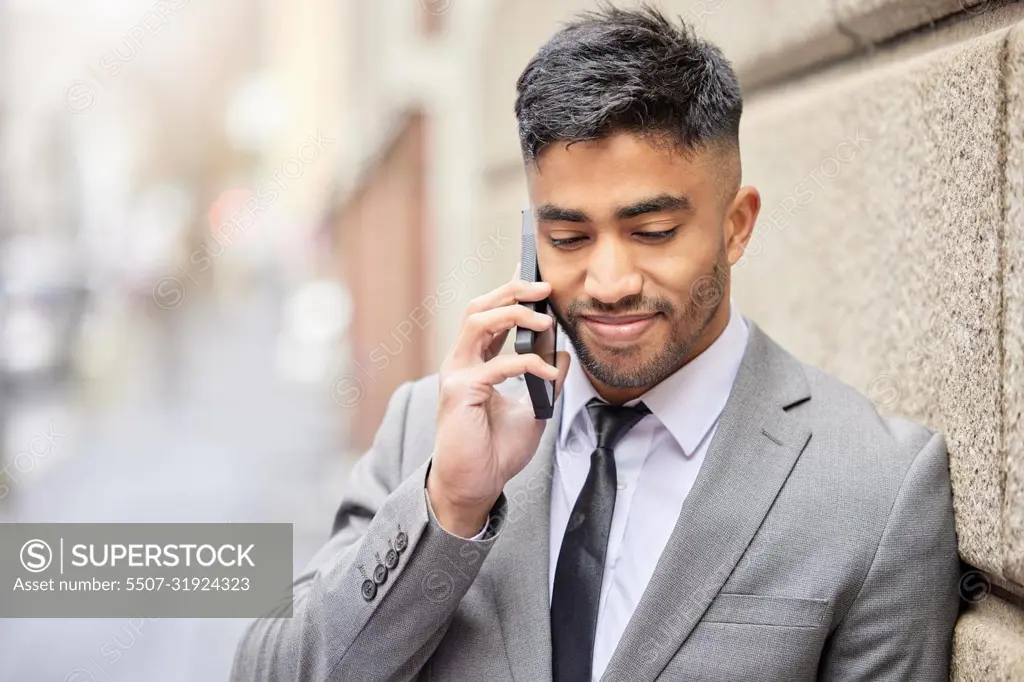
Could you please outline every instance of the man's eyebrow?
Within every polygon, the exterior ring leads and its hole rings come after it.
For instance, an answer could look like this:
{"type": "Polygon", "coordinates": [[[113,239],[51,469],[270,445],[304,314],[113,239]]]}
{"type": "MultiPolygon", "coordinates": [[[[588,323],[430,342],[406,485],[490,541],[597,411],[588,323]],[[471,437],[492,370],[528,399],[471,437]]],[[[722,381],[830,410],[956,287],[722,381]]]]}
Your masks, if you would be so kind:
{"type": "Polygon", "coordinates": [[[536,213],[536,217],[538,221],[556,221],[585,223],[590,221],[589,216],[584,212],[580,210],[561,207],[548,203],[538,206],[536,213]]]}
{"type": "MultiPolygon", "coordinates": [[[[643,214],[673,211],[692,211],[692,202],[685,195],[673,195],[664,193],[659,195],[641,200],[632,204],[618,208],[615,212],[615,219],[620,220],[632,219],[643,214]]],[[[562,207],[549,203],[540,205],[537,209],[536,216],[538,221],[552,221],[586,223],[592,220],[583,210],[562,207]]]]}
{"type": "Polygon", "coordinates": [[[649,213],[676,211],[692,211],[692,204],[688,197],[681,195],[672,195],[664,193],[654,197],[642,200],[631,205],[619,208],[615,213],[617,220],[623,220],[649,213]]]}

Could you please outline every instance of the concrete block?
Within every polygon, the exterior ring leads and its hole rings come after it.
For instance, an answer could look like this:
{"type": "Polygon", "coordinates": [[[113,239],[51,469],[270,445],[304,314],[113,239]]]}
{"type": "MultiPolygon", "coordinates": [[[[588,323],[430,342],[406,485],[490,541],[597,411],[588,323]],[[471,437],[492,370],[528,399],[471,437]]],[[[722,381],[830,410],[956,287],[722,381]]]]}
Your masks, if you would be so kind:
{"type": "Polygon", "coordinates": [[[733,63],[744,88],[750,88],[821,62],[825,62],[850,53],[858,47],[856,41],[844,32],[837,23],[831,0],[804,0],[798,3],[779,0],[678,0],[664,3],[665,8],[673,10],[694,23],[697,29],[718,45],[733,63]]]}
{"type": "Polygon", "coordinates": [[[1011,32],[1008,40],[1006,65],[1007,83],[1007,139],[1005,201],[1006,227],[1003,263],[1005,287],[1004,298],[1004,314],[1005,380],[1003,392],[1007,454],[1006,498],[1004,523],[1007,577],[1024,586],[1024,416],[1024,302],[1024,23],[1011,32]]]}
{"type": "Polygon", "coordinates": [[[1002,576],[1006,551],[1001,533],[1007,455],[1003,439],[1003,328],[1001,250],[1005,219],[1002,203],[1004,111],[1003,67],[1006,29],[879,68],[865,67],[837,78],[830,73],[750,100],[742,131],[745,182],[761,188],[765,204],[750,249],[735,271],[734,293],[740,307],[796,355],[841,377],[873,399],[883,412],[904,414],[947,434],[961,553],[967,561],[1002,576]]]}
{"type": "Polygon", "coordinates": [[[873,43],[882,41],[904,32],[928,25],[940,19],[956,13],[979,14],[987,10],[983,0],[835,0],[835,12],[841,26],[865,43],[873,43]]]}
{"type": "Polygon", "coordinates": [[[963,613],[957,623],[954,634],[950,680],[954,682],[1019,682],[1024,679],[1024,611],[994,596],[989,596],[963,613]]]}

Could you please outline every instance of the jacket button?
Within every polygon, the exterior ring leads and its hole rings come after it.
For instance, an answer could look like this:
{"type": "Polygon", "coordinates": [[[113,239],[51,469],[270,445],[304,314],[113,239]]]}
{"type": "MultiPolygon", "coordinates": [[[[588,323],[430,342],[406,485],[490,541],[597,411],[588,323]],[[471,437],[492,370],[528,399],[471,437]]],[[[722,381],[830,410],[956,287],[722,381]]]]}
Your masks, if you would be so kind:
{"type": "Polygon", "coordinates": [[[404,552],[408,545],[408,538],[405,532],[399,532],[395,539],[395,548],[399,553],[404,552]]]}
{"type": "Polygon", "coordinates": [[[367,601],[373,600],[377,593],[377,586],[372,580],[365,580],[362,584],[361,591],[363,598],[367,601]]]}
{"type": "Polygon", "coordinates": [[[393,549],[389,549],[384,558],[384,565],[388,570],[392,570],[398,565],[399,561],[399,557],[397,552],[393,549]]]}
{"type": "Polygon", "coordinates": [[[388,574],[388,569],[382,564],[377,564],[374,570],[373,575],[373,582],[379,585],[383,584],[387,580],[388,574]]]}

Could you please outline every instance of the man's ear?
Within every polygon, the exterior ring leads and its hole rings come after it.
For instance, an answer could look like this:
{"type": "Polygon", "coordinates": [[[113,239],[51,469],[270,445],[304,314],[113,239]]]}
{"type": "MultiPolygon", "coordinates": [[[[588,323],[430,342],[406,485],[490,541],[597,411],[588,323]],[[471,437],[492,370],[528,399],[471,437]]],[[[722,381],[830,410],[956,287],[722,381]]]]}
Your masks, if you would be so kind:
{"type": "Polygon", "coordinates": [[[733,266],[738,262],[751,238],[754,227],[761,207],[761,198],[757,189],[751,185],[740,188],[727,210],[724,225],[724,234],[728,263],[733,266]]]}

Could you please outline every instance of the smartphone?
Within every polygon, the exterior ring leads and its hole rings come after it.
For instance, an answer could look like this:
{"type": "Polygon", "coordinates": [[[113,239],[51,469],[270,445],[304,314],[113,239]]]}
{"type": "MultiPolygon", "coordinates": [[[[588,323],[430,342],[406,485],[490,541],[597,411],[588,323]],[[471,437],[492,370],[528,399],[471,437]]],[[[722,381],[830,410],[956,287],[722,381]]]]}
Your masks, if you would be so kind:
{"type": "MultiPolygon", "coordinates": [[[[518,354],[535,353],[551,365],[556,365],[557,324],[552,324],[549,328],[541,332],[517,326],[514,347],[518,354]]],[[[527,209],[522,211],[522,246],[520,279],[530,282],[542,281],[538,263],[532,211],[527,209]]],[[[525,377],[536,419],[549,419],[553,416],[555,395],[554,382],[526,372],[525,377]]],[[[544,314],[550,314],[550,304],[548,298],[538,302],[522,302],[522,305],[544,314]]]]}

